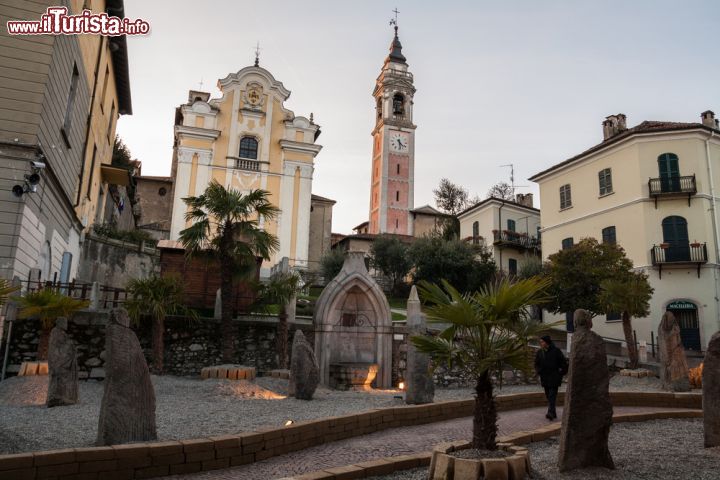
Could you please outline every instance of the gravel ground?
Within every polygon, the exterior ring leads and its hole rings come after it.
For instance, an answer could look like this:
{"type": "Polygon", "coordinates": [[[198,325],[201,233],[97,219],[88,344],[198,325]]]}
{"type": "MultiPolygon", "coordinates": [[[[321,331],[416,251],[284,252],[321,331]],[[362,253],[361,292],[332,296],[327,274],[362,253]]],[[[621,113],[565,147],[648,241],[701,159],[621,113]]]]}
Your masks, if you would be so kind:
{"type": "MultiPolygon", "coordinates": [[[[287,380],[259,377],[254,382],[219,380],[199,380],[168,376],[153,376],[157,405],[156,414],[159,440],[196,438],[206,436],[239,433],[259,428],[282,426],[289,419],[300,421],[341,415],[378,408],[404,405],[403,400],[394,398],[399,392],[395,390],[353,391],[344,392],[319,388],[311,402],[286,397],[287,380]]],[[[39,450],[76,447],[94,445],[103,388],[102,382],[88,381],[80,382],[80,403],[72,406],[45,408],[48,376],[35,377],[12,377],[0,383],[0,454],[39,450]]],[[[444,389],[436,391],[436,400],[471,398],[472,392],[467,389],[444,389]]],[[[508,393],[519,390],[506,387],[501,392],[508,393]]]]}
{"type": "MultiPolygon", "coordinates": [[[[624,423],[613,426],[610,435],[610,449],[616,466],[615,470],[591,468],[560,474],[557,469],[558,448],[559,444],[556,436],[549,440],[528,445],[535,480],[674,480],[678,479],[713,480],[720,478],[720,448],[704,449],[702,419],[676,419],[634,423],[624,423]]],[[[427,468],[419,468],[379,477],[373,477],[373,480],[427,480],[427,468]]]]}
{"type": "MultiPolygon", "coordinates": [[[[234,434],[260,428],[281,426],[289,419],[300,421],[341,415],[378,408],[403,405],[403,400],[393,398],[400,393],[394,390],[356,391],[342,392],[319,388],[312,402],[286,398],[287,381],[261,376],[254,382],[218,380],[202,380],[168,376],[152,376],[157,402],[157,419],[159,440],[186,439],[213,435],[234,434]]],[[[80,382],[80,404],[49,409],[44,407],[47,389],[47,377],[13,377],[0,383],[0,453],[14,453],[27,451],[88,446],[94,443],[103,389],[103,382],[87,381],[80,382]]],[[[659,388],[658,379],[623,377],[615,376],[611,381],[611,389],[634,390],[653,390],[659,388]]],[[[436,401],[472,398],[472,389],[437,389],[436,401]]],[[[500,395],[519,392],[542,391],[539,385],[507,385],[495,392],[500,395]]]]}

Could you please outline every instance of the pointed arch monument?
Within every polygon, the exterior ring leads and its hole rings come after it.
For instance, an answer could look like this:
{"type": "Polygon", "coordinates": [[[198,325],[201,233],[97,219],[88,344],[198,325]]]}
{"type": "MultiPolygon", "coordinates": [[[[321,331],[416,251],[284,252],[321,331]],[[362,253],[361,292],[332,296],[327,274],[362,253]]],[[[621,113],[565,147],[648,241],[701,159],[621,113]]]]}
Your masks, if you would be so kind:
{"type": "Polygon", "coordinates": [[[313,320],[315,331],[315,352],[319,363],[321,384],[331,385],[330,372],[330,365],[355,364],[377,365],[376,388],[391,388],[392,340],[392,321],[389,303],[381,288],[369,274],[365,265],[364,252],[346,252],[344,264],[339,274],[328,283],[317,301],[313,320]]]}

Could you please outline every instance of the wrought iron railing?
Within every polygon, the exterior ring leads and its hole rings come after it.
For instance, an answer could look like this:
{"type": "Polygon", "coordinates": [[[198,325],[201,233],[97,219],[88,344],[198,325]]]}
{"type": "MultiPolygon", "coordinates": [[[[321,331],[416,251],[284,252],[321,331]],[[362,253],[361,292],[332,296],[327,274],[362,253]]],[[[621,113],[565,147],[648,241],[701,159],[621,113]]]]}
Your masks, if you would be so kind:
{"type": "Polygon", "coordinates": [[[541,244],[540,239],[536,237],[530,236],[524,233],[509,231],[493,231],[494,241],[495,244],[502,244],[531,249],[540,248],[541,244]]]}
{"type": "Polygon", "coordinates": [[[689,176],[673,176],[654,178],[650,178],[648,182],[650,196],[654,196],[670,194],[687,194],[689,195],[697,193],[697,189],[695,175],[689,176]]]}
{"type": "MultiPolygon", "coordinates": [[[[31,280],[29,279],[22,282],[23,288],[26,292],[33,292],[44,289],[50,289],[58,292],[75,299],[82,300],[92,300],[92,294],[93,284],[74,280],[70,282],[60,282],[56,279],[45,281],[31,280]]],[[[97,307],[101,309],[108,309],[117,307],[123,305],[127,298],[127,293],[125,289],[113,287],[105,285],[98,285],[97,294],[97,307]]]]}
{"type": "Polygon", "coordinates": [[[691,244],[687,244],[653,245],[651,250],[652,265],[675,263],[706,263],[708,258],[707,251],[707,247],[706,243],[700,244],[696,242],[691,244]]]}

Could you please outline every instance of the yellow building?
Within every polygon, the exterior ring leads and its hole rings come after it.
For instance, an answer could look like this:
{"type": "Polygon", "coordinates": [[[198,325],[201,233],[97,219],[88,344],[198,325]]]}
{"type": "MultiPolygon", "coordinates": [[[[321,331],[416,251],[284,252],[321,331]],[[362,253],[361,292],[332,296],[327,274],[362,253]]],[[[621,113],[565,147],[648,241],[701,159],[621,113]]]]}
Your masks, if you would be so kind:
{"type": "Polygon", "coordinates": [[[212,180],[241,191],[263,189],[270,192],[272,202],[282,210],[276,221],[261,221],[261,227],[278,237],[280,246],[274,257],[263,265],[261,276],[268,275],[271,267],[284,257],[289,257],[291,266],[302,269],[308,268],[309,233],[311,206],[311,191],[315,157],[323,147],[315,143],[321,128],[311,119],[296,115],[283,105],[291,93],[256,61],[255,65],[247,67],[218,81],[222,97],[212,100],[208,92],[190,91],[187,102],[176,109],[174,151],[171,174],[174,179],[173,204],[170,239],[178,241],[180,232],[190,225],[185,219],[187,207],[181,198],[201,194],[212,180]]]}
{"type": "MultiPolygon", "coordinates": [[[[74,205],[77,216],[84,229],[95,223],[102,223],[104,219],[104,207],[109,194],[109,185],[118,185],[127,186],[130,178],[127,170],[111,166],[117,121],[120,115],[128,115],[132,113],[126,40],[125,36],[111,37],[96,35],[78,35],[78,45],[83,59],[82,70],[90,91],[90,102],[87,125],[82,125],[86,132],[86,139],[84,147],[84,159],[75,194],[74,205]]],[[[73,14],[80,14],[85,8],[99,14],[104,12],[109,15],[124,18],[124,2],[120,0],[72,0],[69,5],[73,14]]],[[[129,210],[131,202],[126,202],[129,210]]]]}
{"type": "MultiPolygon", "coordinates": [[[[720,129],[712,111],[701,113],[701,123],[683,123],[646,121],[627,129],[625,116],[621,114],[610,116],[603,123],[604,140],[599,144],[530,178],[539,184],[540,189],[543,254],[544,258],[586,237],[593,237],[606,242],[616,242],[623,247],[637,270],[646,271],[654,291],[649,318],[632,320],[639,341],[651,341],[651,332],[656,332],[663,312],[670,309],[679,319],[685,349],[699,350],[705,347],[712,334],[720,329],[720,248],[717,206],[720,195],[715,189],[720,185],[720,129]]],[[[623,339],[619,316],[596,318],[593,328],[602,336],[623,339]]],[[[549,316],[550,321],[563,318],[549,316]]]]}

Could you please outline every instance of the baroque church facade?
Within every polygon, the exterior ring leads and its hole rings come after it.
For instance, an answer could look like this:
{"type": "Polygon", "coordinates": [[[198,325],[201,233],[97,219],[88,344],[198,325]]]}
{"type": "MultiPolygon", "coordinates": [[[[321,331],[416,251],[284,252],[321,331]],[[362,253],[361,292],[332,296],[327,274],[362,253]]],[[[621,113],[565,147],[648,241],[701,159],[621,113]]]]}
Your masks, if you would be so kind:
{"type": "Polygon", "coordinates": [[[185,219],[186,208],[183,197],[200,195],[211,181],[215,180],[226,187],[248,192],[252,189],[262,189],[270,192],[270,201],[281,209],[280,215],[273,221],[260,219],[261,227],[278,237],[280,246],[273,258],[262,265],[261,278],[269,275],[271,267],[287,256],[291,266],[300,269],[308,268],[313,173],[315,158],[323,146],[316,143],[321,128],[310,118],[296,115],[284,106],[291,92],[256,60],[255,65],[246,67],[217,81],[222,97],[211,99],[210,93],[190,90],[187,102],[176,109],[174,132],[174,149],[171,174],[174,179],[170,240],[178,241],[180,231],[190,226],[185,219]]]}

